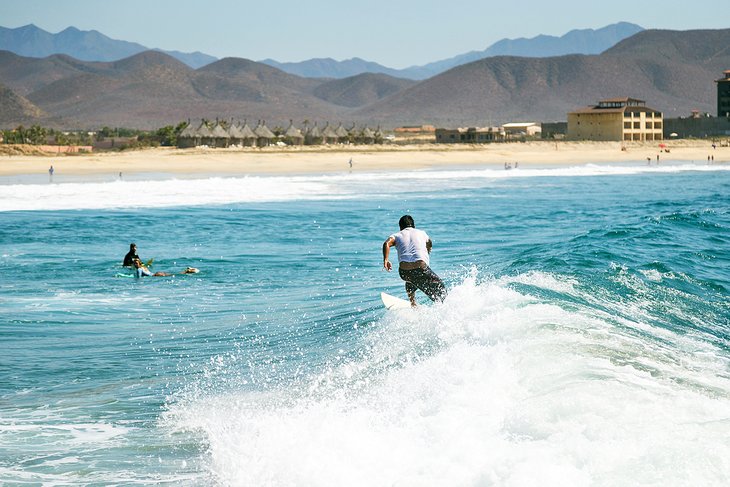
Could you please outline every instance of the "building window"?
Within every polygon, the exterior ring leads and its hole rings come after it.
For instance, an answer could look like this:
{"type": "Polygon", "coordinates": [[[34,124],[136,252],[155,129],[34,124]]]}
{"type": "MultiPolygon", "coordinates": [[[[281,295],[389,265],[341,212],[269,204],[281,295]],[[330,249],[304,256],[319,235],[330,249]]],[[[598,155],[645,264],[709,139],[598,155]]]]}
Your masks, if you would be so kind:
{"type": "Polygon", "coordinates": [[[646,122],[646,129],[653,129],[653,123],[651,122],[646,122]]]}
{"type": "Polygon", "coordinates": [[[631,122],[624,122],[624,129],[630,129],[631,127],[631,122]]]}
{"type": "Polygon", "coordinates": [[[641,127],[641,123],[637,121],[638,122],[633,122],[633,128],[636,129],[640,129],[641,127]]]}
{"type": "Polygon", "coordinates": [[[657,129],[662,129],[662,122],[660,121],[658,121],[654,123],[654,128],[657,129]]]}

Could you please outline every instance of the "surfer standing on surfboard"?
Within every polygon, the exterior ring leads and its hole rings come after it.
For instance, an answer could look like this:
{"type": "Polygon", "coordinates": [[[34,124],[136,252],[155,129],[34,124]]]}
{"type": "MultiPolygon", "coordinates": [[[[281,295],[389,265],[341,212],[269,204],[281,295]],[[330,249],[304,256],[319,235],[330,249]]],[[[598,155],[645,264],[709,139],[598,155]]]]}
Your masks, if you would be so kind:
{"type": "Polygon", "coordinates": [[[405,288],[412,306],[416,306],[415,295],[416,290],[419,289],[423,292],[433,301],[442,301],[446,296],[447,292],[443,281],[429,267],[429,258],[432,245],[432,241],[425,231],[416,229],[413,218],[409,215],[403,215],[399,221],[400,231],[388,237],[383,244],[383,266],[388,271],[392,271],[392,265],[389,259],[390,247],[396,246],[399,263],[399,275],[405,282],[405,288]]]}

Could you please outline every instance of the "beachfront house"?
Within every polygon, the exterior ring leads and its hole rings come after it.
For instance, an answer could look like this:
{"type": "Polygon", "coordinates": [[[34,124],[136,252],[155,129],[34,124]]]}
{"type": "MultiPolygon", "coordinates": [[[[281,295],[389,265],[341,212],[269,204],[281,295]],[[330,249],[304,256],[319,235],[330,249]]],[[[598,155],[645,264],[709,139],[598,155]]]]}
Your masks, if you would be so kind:
{"type": "Polygon", "coordinates": [[[482,143],[496,142],[505,140],[505,131],[500,127],[469,127],[467,128],[456,128],[454,129],[440,128],[435,129],[436,143],[456,144],[459,143],[469,143],[473,144],[482,143]]]}
{"type": "Polygon", "coordinates": [[[716,80],[717,86],[717,114],[718,118],[723,117],[730,118],[730,70],[725,70],[723,78],[716,80]]]}
{"type": "Polygon", "coordinates": [[[537,137],[541,136],[542,129],[540,123],[530,122],[514,122],[501,125],[507,139],[520,139],[537,137]]]}
{"type": "Polygon", "coordinates": [[[567,136],[568,140],[617,141],[650,141],[663,140],[663,113],[647,107],[645,101],[632,98],[614,98],[600,101],[597,105],[587,107],[568,113],[567,136]]]}

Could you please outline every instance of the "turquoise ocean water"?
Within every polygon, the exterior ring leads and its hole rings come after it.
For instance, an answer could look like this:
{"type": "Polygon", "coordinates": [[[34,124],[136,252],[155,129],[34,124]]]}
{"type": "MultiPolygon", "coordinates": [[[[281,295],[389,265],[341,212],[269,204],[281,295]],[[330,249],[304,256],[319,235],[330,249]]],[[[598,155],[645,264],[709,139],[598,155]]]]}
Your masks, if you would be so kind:
{"type": "Polygon", "coordinates": [[[225,177],[183,180],[154,174],[123,181],[63,178],[5,178],[0,184],[0,483],[10,485],[495,486],[729,485],[730,477],[730,167],[670,163],[658,168],[636,164],[505,170],[489,168],[277,177],[225,177]],[[431,267],[446,280],[450,293],[444,304],[386,313],[378,299],[381,291],[405,297],[398,275],[381,270],[381,245],[405,212],[435,241],[431,267]],[[153,270],[176,272],[193,265],[200,274],[140,279],[116,277],[130,242],[136,242],[142,259],[155,258],[153,270]]]}

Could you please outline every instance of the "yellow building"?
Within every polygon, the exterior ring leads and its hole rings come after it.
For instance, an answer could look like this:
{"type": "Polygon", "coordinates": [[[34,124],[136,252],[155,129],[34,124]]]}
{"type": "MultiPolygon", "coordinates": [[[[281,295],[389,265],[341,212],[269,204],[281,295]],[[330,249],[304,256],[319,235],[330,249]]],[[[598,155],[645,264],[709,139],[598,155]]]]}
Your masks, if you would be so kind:
{"type": "Polygon", "coordinates": [[[567,138],[571,140],[619,141],[650,141],[663,140],[663,117],[662,113],[646,106],[644,101],[631,98],[617,98],[600,101],[596,106],[587,107],[568,113],[567,138]]]}

